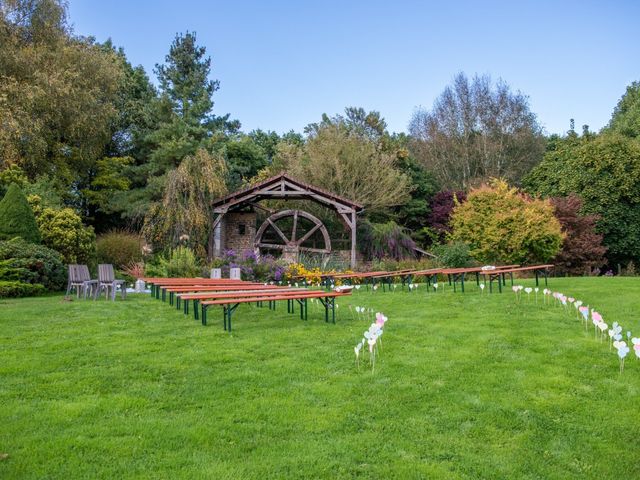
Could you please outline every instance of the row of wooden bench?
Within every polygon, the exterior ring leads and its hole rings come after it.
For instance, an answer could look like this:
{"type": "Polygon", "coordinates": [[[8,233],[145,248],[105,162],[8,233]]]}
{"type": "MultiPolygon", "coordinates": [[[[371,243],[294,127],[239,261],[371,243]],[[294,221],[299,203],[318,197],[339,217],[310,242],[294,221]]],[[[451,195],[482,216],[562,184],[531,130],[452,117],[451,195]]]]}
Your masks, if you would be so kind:
{"type": "Polygon", "coordinates": [[[458,283],[464,293],[466,275],[475,274],[476,284],[480,285],[480,277],[483,277],[484,282],[489,284],[489,290],[492,291],[494,282],[497,282],[500,293],[508,275],[513,285],[513,274],[520,272],[534,272],[537,287],[541,276],[547,285],[549,271],[555,266],[551,264],[543,264],[530,266],[511,265],[497,266],[493,269],[488,269],[481,267],[459,268],[437,268],[421,270],[411,269],[392,271],[384,271],[341,273],[329,273],[320,275],[322,282],[328,290],[339,281],[346,284],[361,283],[368,287],[381,285],[383,290],[391,286],[395,279],[400,279],[403,287],[412,283],[416,278],[423,277],[428,286],[436,283],[439,275],[446,276],[448,282],[456,291],[458,283]]]}
{"type": "Polygon", "coordinates": [[[246,303],[255,303],[260,306],[267,302],[270,309],[274,309],[277,302],[287,300],[288,313],[294,313],[296,302],[300,308],[300,318],[304,320],[308,319],[308,300],[318,299],[325,308],[325,322],[329,322],[329,317],[335,323],[336,309],[335,301],[337,297],[351,294],[346,292],[311,290],[304,288],[293,288],[238,280],[220,279],[170,278],[144,278],[145,282],[151,286],[151,295],[166,302],[168,294],[169,303],[178,309],[182,306],[184,313],[188,316],[191,301],[195,320],[200,318],[203,325],[207,325],[207,312],[210,307],[218,306],[222,307],[223,315],[223,325],[225,330],[231,331],[232,316],[239,305],[246,303]]]}

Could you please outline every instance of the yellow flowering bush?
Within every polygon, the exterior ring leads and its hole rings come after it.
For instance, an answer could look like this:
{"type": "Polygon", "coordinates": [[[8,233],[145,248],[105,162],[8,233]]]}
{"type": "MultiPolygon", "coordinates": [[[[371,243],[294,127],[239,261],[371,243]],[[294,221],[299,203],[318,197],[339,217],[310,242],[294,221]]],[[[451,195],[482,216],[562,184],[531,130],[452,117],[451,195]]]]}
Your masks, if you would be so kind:
{"type": "Polygon", "coordinates": [[[291,263],[288,267],[285,273],[286,278],[291,281],[299,280],[302,276],[307,284],[319,284],[322,280],[321,276],[323,273],[320,268],[307,269],[303,264],[299,263],[291,263]]]}

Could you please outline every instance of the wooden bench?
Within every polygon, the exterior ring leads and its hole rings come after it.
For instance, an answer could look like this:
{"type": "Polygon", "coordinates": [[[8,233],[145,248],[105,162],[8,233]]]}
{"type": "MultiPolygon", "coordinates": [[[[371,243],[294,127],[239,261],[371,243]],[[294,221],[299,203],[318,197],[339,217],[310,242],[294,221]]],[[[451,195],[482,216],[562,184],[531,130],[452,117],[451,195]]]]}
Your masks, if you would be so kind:
{"type": "MultiPolygon", "coordinates": [[[[194,319],[198,320],[198,306],[200,301],[205,300],[225,298],[236,298],[249,296],[264,297],[276,295],[286,295],[294,293],[309,292],[303,288],[294,288],[280,287],[276,289],[256,289],[227,291],[210,291],[194,293],[188,293],[177,295],[176,308],[180,309],[180,300],[182,300],[184,313],[188,316],[189,310],[189,300],[193,302],[194,319]]],[[[269,307],[272,308],[273,306],[270,301],[269,307]]],[[[261,300],[256,303],[262,304],[261,300]]]]}
{"type": "Polygon", "coordinates": [[[332,323],[335,323],[335,298],[350,295],[350,292],[339,292],[308,291],[289,296],[279,294],[275,295],[262,297],[251,296],[225,299],[211,300],[201,302],[202,314],[202,325],[207,325],[207,309],[211,306],[222,306],[223,311],[224,329],[230,332],[232,315],[238,306],[243,303],[253,303],[257,301],[267,301],[274,302],[286,300],[288,301],[297,301],[300,306],[300,315],[302,320],[307,320],[308,316],[307,300],[312,299],[319,299],[325,309],[325,322],[329,322],[329,310],[332,310],[332,323]]]}
{"type": "Polygon", "coordinates": [[[224,285],[218,285],[214,284],[210,285],[200,285],[172,287],[163,287],[161,290],[163,295],[161,296],[164,302],[166,292],[169,293],[169,301],[170,305],[173,305],[174,299],[180,294],[192,292],[213,291],[240,291],[250,289],[276,289],[281,287],[265,285],[263,283],[255,282],[247,282],[242,284],[224,285]]]}
{"type": "Polygon", "coordinates": [[[248,282],[239,280],[219,279],[195,279],[163,279],[152,281],[145,279],[146,282],[151,284],[151,296],[159,299],[161,295],[163,302],[166,298],[166,292],[168,288],[177,287],[216,286],[231,286],[254,285],[263,285],[256,282],[248,282]]]}
{"type": "Polygon", "coordinates": [[[552,264],[546,264],[542,265],[538,265],[523,267],[489,270],[483,271],[479,273],[485,277],[485,283],[488,276],[489,280],[490,292],[492,292],[492,282],[497,279],[498,281],[499,292],[502,293],[502,285],[506,284],[505,277],[506,273],[510,275],[511,285],[513,285],[513,273],[529,271],[533,271],[535,274],[536,286],[539,286],[539,277],[542,275],[545,281],[545,287],[548,283],[548,270],[555,266],[552,264]]]}
{"type": "MultiPolygon", "coordinates": [[[[476,283],[479,287],[480,280],[479,277],[482,272],[486,271],[499,272],[503,272],[507,269],[519,267],[519,265],[506,265],[502,266],[496,266],[494,270],[483,270],[483,267],[450,268],[446,268],[441,271],[441,274],[447,275],[447,279],[450,286],[452,285],[455,293],[456,289],[456,284],[459,282],[461,286],[461,290],[464,294],[464,284],[466,275],[471,273],[475,274],[476,279],[476,283]]],[[[503,283],[505,282],[504,275],[502,278],[503,283]]]]}

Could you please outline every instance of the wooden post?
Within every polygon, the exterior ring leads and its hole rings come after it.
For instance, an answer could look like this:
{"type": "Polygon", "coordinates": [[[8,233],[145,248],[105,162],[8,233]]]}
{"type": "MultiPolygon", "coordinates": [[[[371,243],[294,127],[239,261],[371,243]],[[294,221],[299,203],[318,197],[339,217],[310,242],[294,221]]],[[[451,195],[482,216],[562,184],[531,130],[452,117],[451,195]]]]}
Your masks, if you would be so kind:
{"type": "Polygon", "coordinates": [[[351,268],[352,270],[356,268],[356,213],[354,209],[351,214],[351,268]]]}
{"type": "Polygon", "coordinates": [[[224,213],[219,213],[215,219],[212,226],[209,237],[208,248],[208,259],[211,260],[216,257],[220,257],[223,246],[222,245],[223,240],[222,235],[221,221],[222,221],[224,213]]]}

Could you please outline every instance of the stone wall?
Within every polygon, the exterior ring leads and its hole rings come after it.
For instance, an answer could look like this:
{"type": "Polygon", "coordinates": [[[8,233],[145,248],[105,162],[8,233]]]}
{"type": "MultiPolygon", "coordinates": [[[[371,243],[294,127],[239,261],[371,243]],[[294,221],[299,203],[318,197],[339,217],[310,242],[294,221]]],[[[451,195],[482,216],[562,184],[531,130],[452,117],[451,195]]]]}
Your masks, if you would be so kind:
{"type": "Polygon", "coordinates": [[[256,232],[256,213],[238,213],[235,212],[226,214],[224,218],[225,222],[224,235],[224,250],[234,250],[237,254],[249,250],[253,251],[256,232]]]}

